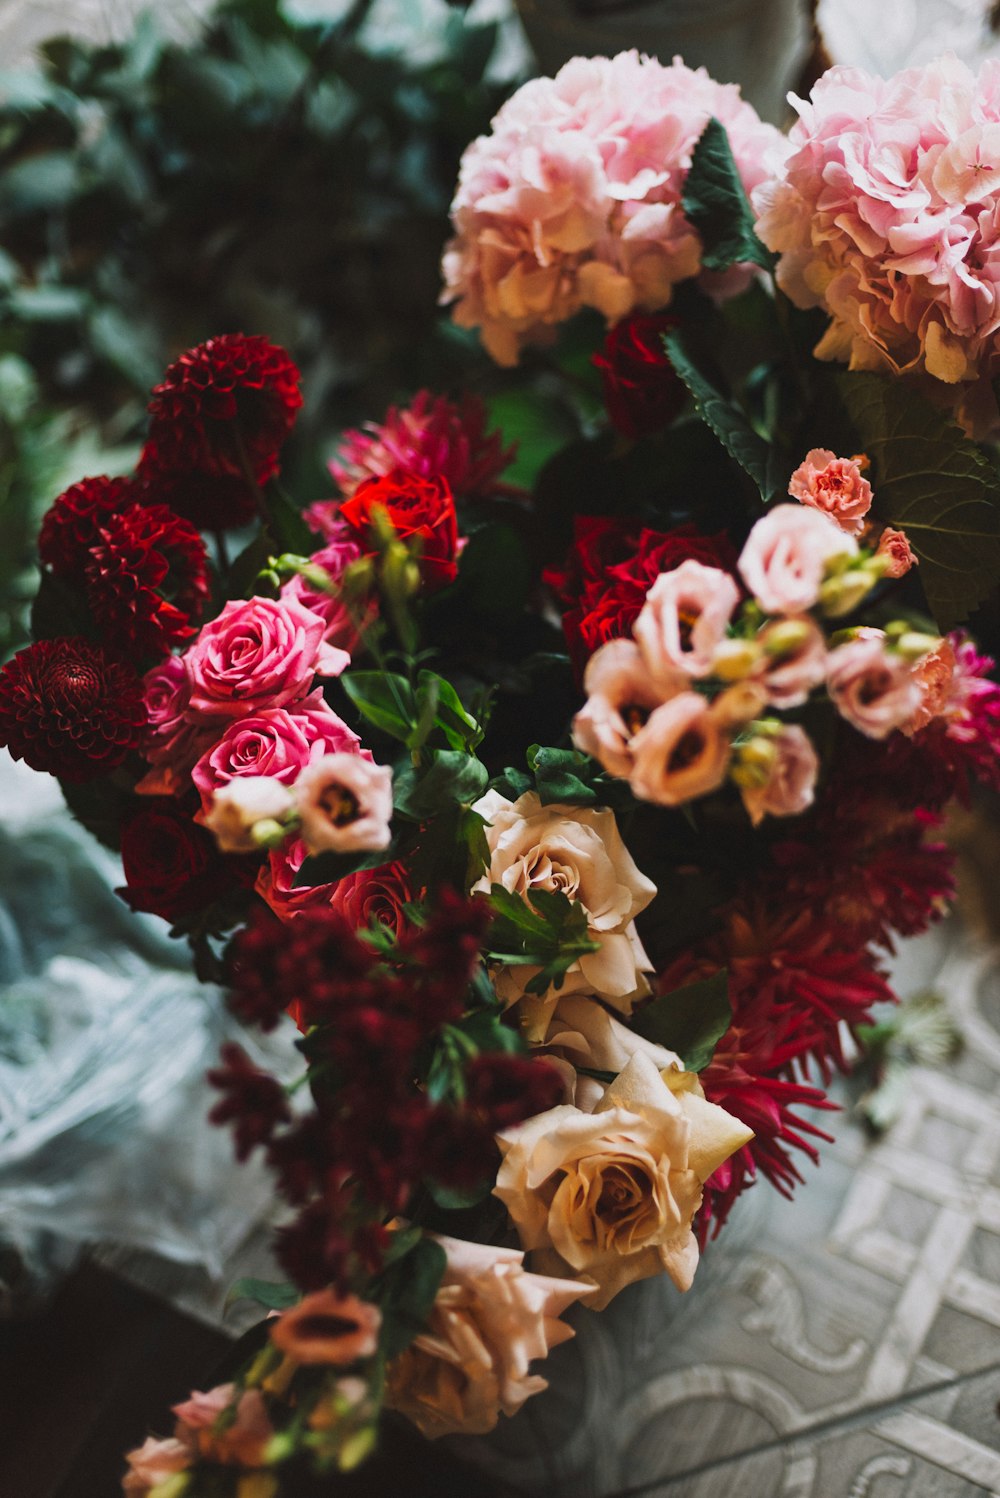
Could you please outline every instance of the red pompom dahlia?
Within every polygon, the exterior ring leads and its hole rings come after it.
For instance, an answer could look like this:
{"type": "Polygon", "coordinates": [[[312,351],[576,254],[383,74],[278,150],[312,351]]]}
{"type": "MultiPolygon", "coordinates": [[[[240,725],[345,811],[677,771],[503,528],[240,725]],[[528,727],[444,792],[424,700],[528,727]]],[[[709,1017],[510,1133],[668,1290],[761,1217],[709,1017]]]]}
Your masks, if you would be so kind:
{"type": "Polygon", "coordinates": [[[103,777],[139,745],[147,725],[141,680],[131,667],[111,658],[102,648],[80,637],[38,641],[21,651],[0,670],[0,746],[6,746],[15,759],[23,759],[31,768],[55,774],[70,783],[103,777]]]}
{"type": "Polygon", "coordinates": [[[88,598],[95,620],[103,632],[132,654],[160,656],[195,632],[192,621],[199,617],[209,594],[206,548],[194,527],[164,506],[133,505],[121,513],[105,517],[85,570],[88,598]]]}
{"type": "Polygon", "coordinates": [[[138,487],[135,480],[129,478],[100,476],[85,479],[71,486],[57,497],[43,518],[38,543],[40,560],[58,575],[71,575],[78,572],[86,560],[87,553],[98,539],[99,529],[108,517],[134,503],[138,497],[138,487]]]}

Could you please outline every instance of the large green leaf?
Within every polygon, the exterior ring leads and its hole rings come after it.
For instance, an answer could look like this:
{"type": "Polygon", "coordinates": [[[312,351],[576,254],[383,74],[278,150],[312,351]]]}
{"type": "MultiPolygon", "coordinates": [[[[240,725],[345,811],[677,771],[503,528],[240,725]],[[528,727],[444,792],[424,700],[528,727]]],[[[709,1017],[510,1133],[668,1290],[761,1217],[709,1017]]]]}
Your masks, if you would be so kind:
{"type": "Polygon", "coordinates": [[[385,1268],[373,1285],[373,1295],[380,1307],[383,1317],[380,1338],[380,1350],[388,1360],[404,1350],[424,1329],[446,1266],[446,1255],[441,1245],[422,1235],[397,1259],[385,1268]]]}
{"type": "Polygon", "coordinates": [[[396,775],[394,785],[394,798],[396,809],[402,815],[419,823],[428,820],[446,808],[458,805],[468,805],[478,800],[485,791],[488,779],[488,770],[477,758],[459,750],[430,751],[419,766],[408,766],[396,775]]]}
{"type": "Polygon", "coordinates": [[[720,377],[708,369],[706,359],[694,355],[688,336],[682,328],[675,328],[664,334],[664,345],[672,366],[690,391],[699,414],[730,454],[751,477],[765,500],[772,498],[775,491],[774,479],[770,471],[768,444],[755,430],[745,413],[726,391],[720,377]]]}
{"type": "Polygon", "coordinates": [[[699,233],[703,242],[702,263],[705,269],[720,271],[738,263],[750,262],[770,270],[776,259],[757,237],[754,228],[755,217],[742,183],[724,126],[716,118],[710,118],[695,148],[682,195],[683,210],[699,233]]]}
{"type": "Polygon", "coordinates": [[[965,620],[995,587],[1000,576],[1000,481],[992,465],[947,417],[904,382],[867,372],[844,373],[837,378],[840,395],[858,433],[859,445],[872,461],[876,511],[880,519],[904,531],[920,561],[919,574],[930,610],[940,628],[946,630],[965,620]]]}
{"type": "Polygon", "coordinates": [[[701,1071],[710,1063],[718,1041],[731,1024],[732,1014],[728,993],[728,975],[724,969],[710,978],[690,984],[654,1000],[633,1016],[632,1027],[643,1037],[676,1052],[690,1071],[701,1071]]]}

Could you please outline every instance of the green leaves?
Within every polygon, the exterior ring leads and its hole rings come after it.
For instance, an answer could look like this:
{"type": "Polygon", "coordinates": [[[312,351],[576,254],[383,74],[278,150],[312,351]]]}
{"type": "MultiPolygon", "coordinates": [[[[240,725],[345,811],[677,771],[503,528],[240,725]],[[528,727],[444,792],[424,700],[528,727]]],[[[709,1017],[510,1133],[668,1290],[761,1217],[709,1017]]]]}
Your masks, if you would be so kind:
{"type": "Polygon", "coordinates": [[[609,777],[591,757],[576,750],[565,750],[534,744],[527,750],[526,757],[529,773],[508,767],[492,786],[513,801],[528,790],[536,790],[543,805],[558,803],[580,806],[607,806],[620,808],[632,805],[633,799],[626,783],[609,777]]]}
{"type": "Polygon", "coordinates": [[[766,502],[777,492],[769,460],[769,445],[755,430],[746,414],[730,395],[720,374],[710,367],[704,355],[695,356],[689,333],[676,327],[664,334],[664,346],[675,371],[690,391],[698,413],[716,435],[727,451],[754,481],[766,502]]]}
{"type": "Polygon", "coordinates": [[[237,1280],[228,1292],[225,1303],[225,1310],[242,1300],[250,1300],[269,1310],[285,1310],[296,1304],[302,1296],[295,1286],[287,1283],[272,1282],[250,1277],[245,1277],[237,1280]]]}
{"type": "Polygon", "coordinates": [[[412,733],[417,721],[417,709],[414,694],[407,679],[401,675],[379,671],[349,672],[340,678],[342,686],[350,699],[367,720],[391,736],[406,742],[412,733]]]}
{"type": "Polygon", "coordinates": [[[599,949],[599,943],[590,937],[586,909],[560,892],[533,890],[530,904],[498,884],[492,884],[490,897],[497,915],[489,936],[489,956],[494,960],[512,965],[530,965],[541,969],[526,986],[526,992],[542,994],[552,985],[560,987],[566,971],[577,959],[599,949]]]}
{"type": "Polygon", "coordinates": [[[775,263],[775,257],[758,238],[754,230],[754,214],[743,187],[724,126],[716,118],[710,118],[693,152],[691,166],[684,184],[682,203],[685,214],[700,234],[703,243],[702,264],[706,270],[722,271],[735,264],[751,262],[769,271],[775,263]]]}
{"type": "Polygon", "coordinates": [[[430,751],[427,760],[420,765],[406,767],[396,776],[394,792],[395,807],[399,813],[416,822],[426,821],[446,808],[457,805],[469,805],[480,798],[486,789],[488,773],[481,761],[460,751],[430,751]]]}
{"type": "Polygon", "coordinates": [[[381,1309],[383,1318],[380,1340],[380,1352],[388,1360],[398,1355],[424,1330],[446,1267],[446,1256],[442,1246],[411,1228],[405,1235],[398,1235],[395,1256],[391,1251],[384,1268],[372,1285],[372,1297],[381,1309]]]}
{"type": "Polygon", "coordinates": [[[476,719],[466,711],[454,687],[442,677],[428,670],[419,673],[415,690],[403,675],[380,671],[351,672],[340,678],[348,696],[365,718],[413,751],[420,749],[434,731],[438,731],[452,750],[463,750],[467,756],[482,741],[483,731],[476,719]]]}
{"type": "Polygon", "coordinates": [[[858,433],[859,447],[872,459],[876,511],[880,519],[904,531],[920,560],[919,575],[930,610],[942,631],[964,621],[994,588],[1000,572],[1000,480],[991,464],[948,418],[902,381],[862,372],[841,374],[837,381],[839,393],[858,433]]]}
{"type": "Polygon", "coordinates": [[[710,1063],[717,1043],[732,1021],[732,1012],[728,994],[728,973],[723,970],[708,979],[691,984],[657,998],[637,1012],[632,1021],[632,1028],[646,1039],[677,1052],[688,1071],[700,1072],[710,1063]]]}

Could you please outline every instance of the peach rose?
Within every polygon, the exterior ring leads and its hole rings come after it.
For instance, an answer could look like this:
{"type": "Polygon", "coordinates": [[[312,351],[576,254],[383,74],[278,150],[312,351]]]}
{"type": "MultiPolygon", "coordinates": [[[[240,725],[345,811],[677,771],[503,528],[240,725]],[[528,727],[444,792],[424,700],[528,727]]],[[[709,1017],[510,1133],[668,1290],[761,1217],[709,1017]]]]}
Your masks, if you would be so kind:
{"type": "Polygon", "coordinates": [[[573,995],[560,998],[550,1020],[539,1050],[560,1073],[566,1086],[566,1100],[585,1112],[593,1112],[604,1095],[605,1084],[579,1070],[621,1073],[635,1053],[641,1052],[650,1059],[661,1075],[692,1076],[684,1073],[680,1058],[674,1053],[644,1038],[619,1021],[592,997],[573,995]]]}
{"type": "Polygon", "coordinates": [[[611,775],[626,779],[632,770],[631,740],[657,706],[684,688],[687,680],[683,672],[675,670],[654,680],[638,645],[633,640],[615,639],[600,648],[589,660],[584,675],[584,687],[588,694],[588,701],[573,720],[573,738],[576,746],[596,759],[611,775]]]}
{"type": "Polygon", "coordinates": [[[351,1295],[339,1295],[329,1288],[310,1294],[275,1320],[270,1329],[271,1340],[275,1347],[297,1363],[343,1366],[373,1355],[377,1348],[381,1317],[378,1308],[351,1295]]]}
{"type": "Polygon", "coordinates": [[[656,709],[632,742],[633,764],[630,785],[636,798],[667,806],[676,806],[714,790],[722,783],[730,755],[730,743],[706,699],[689,690],[680,694],[656,709]]]}
{"type": "Polygon", "coordinates": [[[818,510],[791,504],[773,506],[753,527],[738,561],[739,570],[749,590],[766,613],[800,614],[815,605],[829,563],[839,556],[857,556],[857,542],[818,510]]]}
{"type": "Polygon", "coordinates": [[[888,653],[881,631],[867,630],[865,634],[835,648],[828,657],[827,684],[829,695],[840,713],[860,732],[873,739],[882,739],[911,720],[921,703],[922,694],[914,665],[903,657],[888,653]]]}
{"type": "Polygon", "coordinates": [[[260,776],[235,779],[223,784],[213,793],[210,808],[202,820],[206,828],[213,833],[222,852],[239,854],[257,851],[260,845],[255,839],[254,830],[259,822],[283,822],[292,809],[292,797],[287,787],[274,777],[260,776]]]}
{"type": "Polygon", "coordinates": [[[914,566],[918,564],[918,558],[913,551],[908,539],[903,531],[887,527],[881,532],[875,554],[877,558],[884,558],[886,563],[884,575],[888,578],[895,579],[902,577],[914,566]]]}
{"type": "Polygon", "coordinates": [[[158,1440],[149,1436],[141,1447],[126,1454],[129,1469],[122,1482],[122,1493],[138,1498],[146,1498],[150,1491],[176,1474],[188,1470],[193,1458],[193,1450],[178,1439],[158,1440]]]}
{"type": "Polygon", "coordinates": [[[728,624],[740,596],[738,585],[728,573],[689,558],[670,571],[661,574],[648,591],[644,605],[632,629],[650,671],[655,678],[681,670],[695,677],[706,676],[711,669],[716,648],[725,637],[728,624]]]}
{"type": "Polygon", "coordinates": [[[829,516],[843,531],[857,537],[864,528],[864,518],[872,506],[872,485],[863,477],[859,460],[837,457],[831,450],[814,448],[808,452],[804,461],[794,472],[787,489],[791,496],[829,516]]]}
{"type": "Polygon", "coordinates": [[[800,814],[812,804],[819,767],[819,762],[814,747],[803,729],[795,724],[783,727],[772,741],[774,755],[765,779],[759,784],[741,785],[742,799],[754,826],[759,825],[765,815],[780,817],[800,814]]]}
{"type": "Polygon", "coordinates": [[[528,1372],[531,1361],[545,1357],[551,1348],[575,1335],[573,1329],[558,1319],[571,1303],[591,1293],[589,1285],[525,1272],[521,1251],[429,1235],[442,1245],[448,1259],[426,1330],[388,1367],[386,1403],[404,1414],[430,1439],[453,1433],[482,1434],[495,1428],[500,1412],[512,1416],[529,1397],[547,1388],[546,1379],[528,1372]]]}
{"type": "MultiPolygon", "coordinates": [[[[585,908],[590,936],[601,944],[596,952],[585,954],[568,970],[566,992],[583,990],[598,994],[626,1014],[639,992],[648,992],[640,975],[652,969],[635,932],[634,919],[654,898],[657,888],[639,871],[622,840],[612,811],[560,805],[543,806],[535,792],[524,793],[514,804],[492,790],[473,808],[487,821],[486,834],[491,866],[472,891],[487,893],[494,882],[530,901],[533,890],[560,891],[585,908]]],[[[527,966],[503,970],[496,987],[506,1003],[517,1002],[535,970],[527,966]]],[[[551,991],[539,1021],[543,1026],[559,994],[551,991]]]]}
{"type": "Polygon", "coordinates": [[[385,849],[391,840],[390,823],[393,807],[391,769],[351,753],[339,752],[325,755],[309,764],[299,775],[292,788],[301,822],[300,836],[311,854],[327,850],[346,852],[385,849]]]}
{"type": "Polygon", "coordinates": [[[592,1307],[602,1310],[626,1284],[665,1271],[681,1291],[690,1288],[699,1256],[691,1222],[701,1203],[703,1183],[716,1168],[753,1135],[747,1127],[692,1092],[672,1093],[648,1055],[635,1053],[591,1114],[564,1104],[496,1136],[503,1158],[494,1192],[506,1205],[525,1247],[536,1251],[533,1260],[544,1272],[573,1274],[598,1288],[592,1307]]]}

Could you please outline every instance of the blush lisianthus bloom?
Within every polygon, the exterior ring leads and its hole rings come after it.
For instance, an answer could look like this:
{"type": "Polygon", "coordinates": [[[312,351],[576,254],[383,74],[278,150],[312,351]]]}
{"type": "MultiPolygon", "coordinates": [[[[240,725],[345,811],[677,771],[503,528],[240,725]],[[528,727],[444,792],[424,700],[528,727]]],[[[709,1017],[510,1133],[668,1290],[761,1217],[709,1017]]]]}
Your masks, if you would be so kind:
{"type": "MultiPolygon", "coordinates": [[[[641,974],[652,969],[635,931],[634,919],[655,897],[657,887],[639,871],[624,843],[612,811],[561,805],[543,806],[536,792],[526,792],[514,803],[492,790],[473,807],[488,825],[484,828],[491,862],[486,873],[473,887],[473,893],[488,892],[495,882],[530,902],[534,889],[562,893],[585,909],[590,937],[599,943],[599,950],[582,955],[568,970],[563,992],[583,990],[597,994],[626,1014],[639,994],[649,991],[641,974]]],[[[503,969],[497,980],[498,993],[507,1004],[524,997],[524,986],[537,971],[528,966],[503,969]]],[[[543,1027],[558,997],[558,990],[534,1004],[539,1010],[529,1028],[543,1027]]]]}
{"type": "Polygon", "coordinates": [[[363,1358],[371,1357],[377,1349],[382,1314],[375,1305],[361,1300],[356,1295],[340,1295],[331,1289],[324,1289],[311,1294],[275,1319],[270,1327],[270,1341],[280,1351],[299,1364],[345,1366],[363,1358]]]}
{"type": "Polygon", "coordinates": [[[265,1448],[274,1434],[263,1396],[257,1388],[238,1393],[235,1385],[229,1382],[204,1393],[194,1391],[186,1401],[172,1408],[177,1418],[176,1437],[191,1446],[200,1456],[217,1463],[247,1468],[262,1466],[265,1448]],[[220,1431],[216,1423],[223,1414],[232,1409],[235,1417],[220,1431]]]}
{"type": "Polygon", "coordinates": [[[159,1440],[149,1436],[142,1446],[127,1453],[128,1470],[122,1481],[122,1492],[130,1498],[147,1498],[150,1492],[190,1467],[194,1454],[190,1445],[175,1438],[159,1440]]]}
{"type": "Polygon", "coordinates": [[[661,676],[672,667],[696,677],[706,676],[712,668],[715,651],[726,635],[727,627],[740,596],[739,586],[725,571],[688,559],[655,581],[646,596],[646,601],[633,627],[633,633],[652,675],[661,676]]]}
{"type": "Polygon", "coordinates": [[[913,661],[888,650],[883,632],[867,628],[861,635],[835,648],[827,658],[827,687],[830,697],[840,714],[857,729],[869,738],[882,739],[911,721],[921,703],[922,693],[913,661]]]}
{"type": "Polygon", "coordinates": [[[497,1136],[503,1157],[494,1192],[505,1205],[534,1264],[545,1272],[574,1275],[597,1288],[591,1306],[601,1310],[629,1283],[666,1271],[680,1290],[689,1289],[698,1263],[698,1248],[691,1224],[701,1202],[703,1182],[753,1135],[747,1127],[692,1092],[673,1093],[648,1055],[636,1052],[591,1113],[563,1104],[497,1136]]]}
{"type": "Polygon", "coordinates": [[[784,817],[800,814],[813,803],[820,762],[811,741],[801,726],[785,724],[770,742],[770,761],[761,777],[740,785],[741,796],[754,826],[758,826],[765,816],[784,817]]]}
{"type": "MultiPolygon", "coordinates": [[[[480,328],[485,347],[500,364],[514,364],[524,343],[549,341],[556,327],[584,306],[595,307],[613,324],[637,312],[657,312],[669,304],[675,284],[700,272],[701,240],[684,214],[680,197],[694,148],[710,116],[725,125],[740,175],[748,192],[766,177],[766,155],[781,144],[777,131],[763,123],[735,86],[717,84],[703,69],[691,70],[677,57],[669,67],[632,50],[610,58],[573,58],[553,78],[533,79],[499,110],[489,135],[475,140],[464,153],[452,213],[455,235],[444,256],[445,300],[456,303],[454,318],[461,326],[480,328]]],[[[739,267],[712,288],[731,293],[746,286],[750,271],[739,267]]]]}
{"type": "Polygon", "coordinates": [[[221,852],[239,854],[256,851],[260,845],[254,835],[259,823],[282,823],[292,809],[293,803],[291,793],[279,779],[268,776],[233,779],[213,793],[209,809],[203,816],[203,825],[214,835],[221,852]]]}
{"type": "MultiPolygon", "coordinates": [[[[847,362],[851,368],[928,376],[939,397],[956,406],[967,427],[1000,366],[1000,269],[996,250],[1000,225],[1000,63],[991,57],[976,74],[951,54],[886,80],[853,67],[832,67],[815,84],[807,101],[792,99],[800,117],[791,128],[784,165],[753,192],[758,234],[779,257],[777,283],[798,307],[823,307],[831,322],[815,351],[818,357],[847,362]]],[[[997,423],[996,402],[990,396],[991,416],[979,419],[980,435],[997,423]]]]}
{"type": "Polygon", "coordinates": [[[656,708],[687,685],[687,678],[683,672],[670,667],[655,679],[638,645],[633,640],[615,639],[600,648],[589,660],[584,675],[584,688],[588,694],[586,703],[573,720],[573,739],[578,748],[597,759],[610,774],[626,779],[632,770],[631,740],[656,708]]]}
{"type": "Polygon", "coordinates": [[[300,835],[310,853],[326,851],[349,852],[386,849],[391,839],[390,824],[393,808],[391,768],[378,765],[356,753],[342,751],[325,755],[313,761],[300,772],[292,790],[300,822],[300,835]]]}
{"type": "Polygon", "coordinates": [[[818,510],[799,505],[781,504],[772,507],[753,527],[741,553],[738,565],[743,581],[765,612],[775,614],[800,614],[816,605],[829,564],[839,557],[855,558],[858,551],[857,542],[818,510]]]}
{"type": "Polygon", "coordinates": [[[592,1293],[589,1287],[576,1281],[530,1273],[523,1266],[524,1252],[429,1234],[446,1252],[446,1268],[425,1329],[388,1368],[386,1404],[406,1415],[425,1436],[433,1438],[453,1433],[482,1434],[494,1429],[501,1412],[511,1417],[528,1398],[547,1388],[547,1380],[528,1371],[531,1363],[574,1335],[573,1329],[558,1318],[572,1303],[592,1293]]]}
{"type": "Polygon", "coordinates": [[[732,751],[726,722],[720,721],[720,714],[704,697],[694,691],[683,691],[655,709],[648,720],[631,741],[632,767],[629,781],[633,794],[639,799],[666,806],[677,806],[713,791],[722,783],[732,751]]]}
{"type": "Polygon", "coordinates": [[[812,690],[825,680],[827,648],[824,633],[809,615],[801,615],[772,621],[761,630],[757,638],[763,653],[757,666],[758,678],[766,693],[767,700],[772,706],[785,709],[800,705],[806,701],[812,690]]]}
{"type": "Polygon", "coordinates": [[[856,537],[860,536],[872,503],[871,485],[862,473],[862,463],[856,458],[840,458],[828,449],[812,449],[792,475],[787,489],[791,496],[829,516],[842,530],[856,537]]]}

